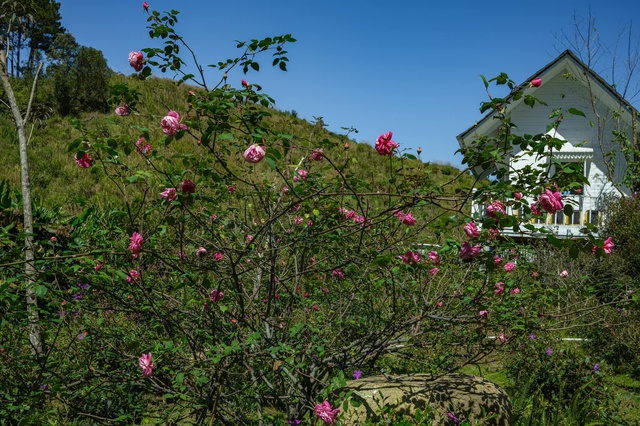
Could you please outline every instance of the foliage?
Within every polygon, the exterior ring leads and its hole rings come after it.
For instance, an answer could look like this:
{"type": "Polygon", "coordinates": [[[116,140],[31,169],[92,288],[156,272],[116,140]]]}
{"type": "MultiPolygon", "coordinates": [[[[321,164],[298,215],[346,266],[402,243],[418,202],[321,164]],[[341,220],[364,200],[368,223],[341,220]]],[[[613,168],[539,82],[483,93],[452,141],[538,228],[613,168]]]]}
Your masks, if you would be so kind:
{"type": "MultiPolygon", "coordinates": [[[[519,229],[532,236],[546,238],[551,247],[567,249],[571,257],[589,256],[599,241],[585,228],[585,241],[562,241],[530,224],[537,214],[526,199],[543,199],[551,189],[579,187],[585,182],[576,169],[559,167],[554,175],[549,174],[549,147],[558,148],[562,141],[541,134],[517,136],[505,112],[511,99],[523,98],[532,106],[540,102],[503,74],[490,81],[511,88],[510,98],[491,99],[481,108],[498,110],[505,130],[495,138],[483,137],[463,152],[468,167],[496,171],[496,179],[474,190],[466,172],[440,174],[403,152],[378,154],[362,144],[327,135],[319,118],[315,127],[288,121],[268,108],[274,101],[257,85],[232,76],[260,70],[259,60],[271,52],[271,64],[285,71],[290,34],[238,43],[239,57],[211,64],[223,74],[216,85],[208,85],[198,62],[193,76],[180,54],[191,50],[175,29],[178,11],[149,14],[149,32],[162,46],[143,49],[147,57],[138,75],[147,79],[155,69],[175,71],[200,88],[184,87],[182,102],[172,97],[169,108],[158,107],[168,95],[160,79],[139,80],[123,78],[112,88],[113,101],[135,114],[116,117],[98,127],[74,120],[77,137],[68,144],[67,162],[74,158],[85,174],[105,176],[118,200],[86,208],[71,218],[41,208],[36,215],[36,293],[41,298],[40,316],[47,349],[41,358],[32,354],[25,333],[28,320],[21,298],[20,228],[7,224],[0,235],[9,248],[1,254],[0,292],[2,363],[0,422],[92,422],[174,424],[255,424],[298,419],[314,423],[313,408],[356,369],[375,374],[382,369],[444,373],[513,345],[534,330],[583,324],[584,316],[573,316],[576,304],[593,313],[599,305],[571,287],[589,287],[582,279],[563,280],[556,272],[532,263],[532,247],[500,235],[504,229],[519,229]],[[542,163],[517,175],[503,171],[514,146],[539,155],[542,163]],[[489,208],[469,218],[463,213],[472,197],[489,208]],[[426,235],[441,235],[441,246],[421,249],[426,235]],[[144,83],[155,87],[155,107],[140,89],[144,83]],[[477,229],[460,231],[460,225],[473,221],[477,229]]],[[[9,217],[20,197],[7,190],[0,191],[3,213],[9,217]]],[[[531,358],[531,369],[545,360],[531,358]]],[[[561,124],[556,116],[550,126],[561,124]]]]}
{"type": "Polygon", "coordinates": [[[521,341],[521,347],[515,357],[506,359],[506,369],[510,382],[510,392],[514,394],[515,414],[514,424],[586,424],[596,420],[608,424],[615,424],[620,420],[617,415],[618,407],[613,395],[608,391],[603,370],[599,363],[561,342],[537,337],[533,340],[526,338],[521,341]]]}
{"type": "Polygon", "coordinates": [[[25,1],[6,0],[2,1],[2,12],[0,16],[0,34],[2,34],[2,43],[9,53],[8,59],[10,74],[13,78],[33,74],[37,68],[36,63],[41,60],[53,45],[56,37],[64,32],[64,28],[61,26],[60,3],[52,0],[29,0],[25,1]],[[24,61],[23,53],[26,53],[26,61],[24,61]]]}
{"type": "Polygon", "coordinates": [[[640,244],[637,237],[640,223],[640,200],[635,193],[634,197],[612,198],[606,202],[606,221],[604,227],[606,234],[611,236],[616,245],[616,257],[615,261],[611,260],[605,263],[604,268],[611,272],[611,277],[619,278],[622,276],[626,276],[633,280],[640,276],[640,244]]]}
{"type": "Polygon", "coordinates": [[[104,112],[107,107],[107,102],[110,80],[112,72],[108,67],[102,52],[93,48],[78,45],[71,34],[64,34],[57,37],[55,49],[50,50],[50,56],[54,62],[48,67],[48,73],[53,82],[53,90],[58,112],[63,116],[84,112],[99,111],[104,112]]]}

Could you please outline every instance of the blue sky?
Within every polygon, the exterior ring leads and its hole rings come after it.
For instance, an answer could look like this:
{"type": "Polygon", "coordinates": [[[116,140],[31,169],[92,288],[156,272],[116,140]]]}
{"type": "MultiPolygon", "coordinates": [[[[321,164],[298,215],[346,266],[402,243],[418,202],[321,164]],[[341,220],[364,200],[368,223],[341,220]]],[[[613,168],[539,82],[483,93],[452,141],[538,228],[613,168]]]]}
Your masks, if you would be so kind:
{"type": "MultiPolygon", "coordinates": [[[[152,10],[180,10],[177,30],[196,52],[201,63],[210,64],[236,56],[235,41],[289,33],[299,41],[288,46],[290,64],[286,73],[269,69],[267,56],[260,72],[243,76],[239,70],[229,76],[229,81],[239,85],[242,78],[260,84],[275,100],[279,109],[297,111],[301,118],[322,117],[332,131],[340,132],[341,127],[355,127],[360,133],[351,136],[358,142],[373,143],[379,134],[391,130],[397,143],[412,154],[421,146],[423,161],[450,162],[459,166],[461,158],[453,154],[458,147],[455,137],[481,117],[477,107],[487,97],[479,75],[490,77],[506,71],[516,82],[522,82],[553,59],[568,46],[560,41],[562,34],[574,35],[574,15],[580,21],[586,20],[590,11],[596,19],[596,28],[602,41],[611,46],[633,17],[640,16],[640,3],[636,0],[602,1],[592,4],[579,0],[489,2],[464,0],[451,2],[353,0],[314,2],[300,0],[195,1],[147,0],[152,10]]],[[[127,63],[128,52],[151,46],[141,0],[94,1],[61,0],[62,23],[76,38],[79,43],[102,50],[112,70],[128,74],[134,70],[127,63]]],[[[606,78],[610,70],[604,57],[594,68],[606,78]]],[[[211,72],[208,77],[211,83],[220,77],[211,72]]]]}

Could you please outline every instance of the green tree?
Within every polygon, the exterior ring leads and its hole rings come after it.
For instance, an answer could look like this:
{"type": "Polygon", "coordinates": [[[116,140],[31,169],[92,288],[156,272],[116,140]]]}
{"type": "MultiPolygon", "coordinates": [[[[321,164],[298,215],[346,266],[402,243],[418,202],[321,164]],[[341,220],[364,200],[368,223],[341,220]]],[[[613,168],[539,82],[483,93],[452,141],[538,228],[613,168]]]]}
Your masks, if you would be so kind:
{"type": "Polygon", "coordinates": [[[76,60],[74,72],[76,80],[76,95],[79,105],[80,111],[105,111],[107,107],[106,100],[109,94],[109,83],[112,72],[107,65],[107,62],[101,51],[91,47],[80,46],[76,60]]]}
{"type": "Polygon", "coordinates": [[[53,62],[47,67],[47,73],[53,78],[55,100],[57,105],[58,112],[62,115],[68,115],[75,109],[74,105],[75,97],[73,87],[73,75],[72,71],[75,66],[75,58],[77,57],[79,46],[74,37],[68,33],[57,36],[54,48],[50,50],[49,57],[53,62]]]}
{"type": "Polygon", "coordinates": [[[53,78],[55,95],[58,111],[61,115],[75,114],[84,111],[105,111],[107,106],[106,100],[109,93],[109,80],[112,74],[101,51],[90,47],[80,46],[71,34],[66,33],[57,37],[53,48],[48,55],[53,60],[48,71],[53,78]]]}
{"type": "Polygon", "coordinates": [[[25,74],[33,74],[37,63],[52,47],[57,36],[65,32],[64,28],[60,25],[61,16],[59,11],[61,3],[50,0],[31,0],[25,1],[5,0],[2,4],[0,18],[0,34],[2,34],[4,44],[11,47],[7,58],[9,75],[13,77],[19,77],[25,74]],[[23,59],[26,55],[26,60],[23,65],[23,59]]]}

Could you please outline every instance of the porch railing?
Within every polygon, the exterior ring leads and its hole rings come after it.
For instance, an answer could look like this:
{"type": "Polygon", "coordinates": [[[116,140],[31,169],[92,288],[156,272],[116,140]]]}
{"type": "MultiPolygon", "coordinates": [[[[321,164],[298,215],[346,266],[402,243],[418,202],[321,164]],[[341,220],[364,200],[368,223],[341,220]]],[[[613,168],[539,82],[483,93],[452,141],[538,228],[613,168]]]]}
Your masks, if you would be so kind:
{"type": "MultiPolygon", "coordinates": [[[[545,227],[551,230],[560,237],[569,237],[579,235],[579,229],[583,227],[588,223],[599,227],[603,224],[604,218],[604,203],[601,197],[594,197],[578,195],[565,195],[563,199],[565,204],[570,204],[574,210],[571,215],[565,215],[563,211],[559,211],[553,214],[545,213],[542,216],[532,219],[528,222],[538,227],[545,227]]],[[[474,217],[483,217],[485,214],[485,204],[476,203],[475,199],[472,205],[472,213],[474,217]]],[[[523,211],[514,211],[511,207],[507,207],[507,213],[522,216],[523,211]]],[[[512,229],[505,229],[504,232],[508,234],[515,234],[512,229]]]]}

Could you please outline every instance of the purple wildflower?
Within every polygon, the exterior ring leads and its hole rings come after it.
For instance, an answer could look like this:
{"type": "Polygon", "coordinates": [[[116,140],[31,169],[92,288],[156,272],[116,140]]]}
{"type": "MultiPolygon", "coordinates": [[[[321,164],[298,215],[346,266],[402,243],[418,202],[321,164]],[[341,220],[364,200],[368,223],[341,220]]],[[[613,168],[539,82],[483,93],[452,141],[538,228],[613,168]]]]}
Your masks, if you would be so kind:
{"type": "Polygon", "coordinates": [[[460,419],[453,414],[454,413],[448,412],[447,415],[455,424],[459,424],[460,423],[460,419]]]}

